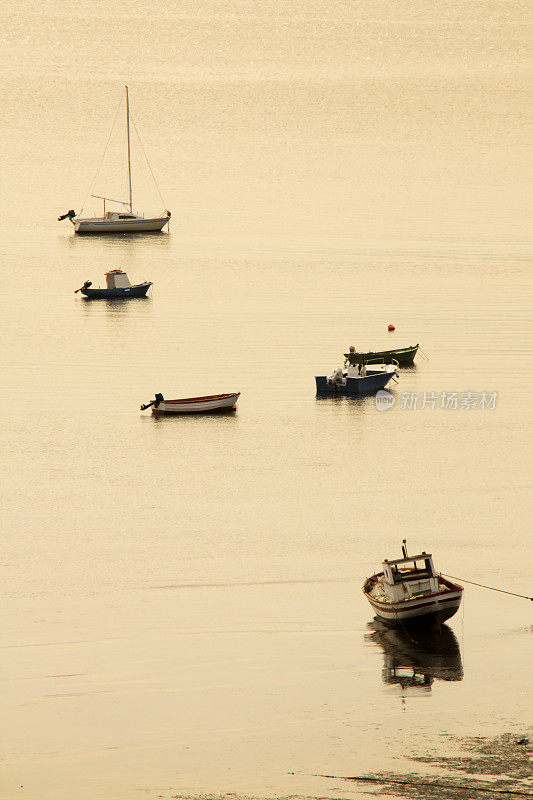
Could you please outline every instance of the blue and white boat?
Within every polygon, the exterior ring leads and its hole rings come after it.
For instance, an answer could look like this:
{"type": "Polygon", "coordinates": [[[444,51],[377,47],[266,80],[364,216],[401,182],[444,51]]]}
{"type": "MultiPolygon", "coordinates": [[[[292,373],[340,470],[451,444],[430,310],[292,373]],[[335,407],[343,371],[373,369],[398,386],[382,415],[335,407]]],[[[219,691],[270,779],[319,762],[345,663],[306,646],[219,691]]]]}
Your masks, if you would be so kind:
{"type": "Polygon", "coordinates": [[[399,375],[397,365],[392,364],[352,365],[348,363],[344,368],[338,367],[330,376],[315,376],[317,394],[340,394],[351,395],[374,394],[385,387],[391,379],[396,379],[399,375]]]}
{"type": "Polygon", "coordinates": [[[80,292],[89,299],[125,299],[145,297],[152,283],[148,281],[135,285],[131,284],[126,273],[123,270],[117,269],[106,272],[106,288],[92,288],[92,281],[86,281],[75,293],[80,292]]]}

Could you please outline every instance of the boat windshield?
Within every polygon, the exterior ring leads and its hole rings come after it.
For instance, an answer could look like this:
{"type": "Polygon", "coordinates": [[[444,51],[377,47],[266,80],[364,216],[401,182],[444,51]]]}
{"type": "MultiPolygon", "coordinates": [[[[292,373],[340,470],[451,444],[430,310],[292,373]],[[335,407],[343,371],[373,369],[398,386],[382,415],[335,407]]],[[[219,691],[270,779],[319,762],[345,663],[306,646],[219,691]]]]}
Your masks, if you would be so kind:
{"type": "Polygon", "coordinates": [[[433,577],[432,565],[430,559],[425,559],[415,559],[410,562],[405,562],[399,565],[392,566],[392,575],[394,583],[412,580],[421,580],[433,577]]]}

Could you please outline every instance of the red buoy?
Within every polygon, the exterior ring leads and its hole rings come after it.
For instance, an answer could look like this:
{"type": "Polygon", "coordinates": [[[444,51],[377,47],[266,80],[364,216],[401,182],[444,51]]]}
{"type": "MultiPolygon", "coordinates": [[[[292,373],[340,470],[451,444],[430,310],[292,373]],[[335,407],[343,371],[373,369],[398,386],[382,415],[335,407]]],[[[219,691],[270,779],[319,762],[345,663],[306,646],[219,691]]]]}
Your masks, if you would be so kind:
{"type": "Polygon", "coordinates": [[[395,330],[395,326],[393,324],[389,324],[388,327],[388,331],[390,332],[395,330]]]}

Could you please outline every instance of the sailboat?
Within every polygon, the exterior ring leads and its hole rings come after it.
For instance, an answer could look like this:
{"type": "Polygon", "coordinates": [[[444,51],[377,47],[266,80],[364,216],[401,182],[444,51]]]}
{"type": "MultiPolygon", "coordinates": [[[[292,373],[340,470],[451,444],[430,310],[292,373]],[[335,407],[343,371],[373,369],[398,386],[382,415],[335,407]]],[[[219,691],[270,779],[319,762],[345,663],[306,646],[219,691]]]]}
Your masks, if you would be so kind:
{"type": "Polygon", "coordinates": [[[128,86],[125,86],[126,102],[126,117],[129,201],[115,200],[110,198],[92,194],[91,196],[103,201],[103,217],[82,217],[83,208],[79,215],[72,209],[58,218],[59,221],[69,218],[74,227],[75,233],[79,234],[92,233],[116,233],[159,232],[170,222],[171,212],[167,209],[162,216],[148,218],[133,212],[133,201],[131,159],[130,126],[130,114],[128,86]],[[121,210],[106,211],[106,201],[124,206],[121,210]]]}

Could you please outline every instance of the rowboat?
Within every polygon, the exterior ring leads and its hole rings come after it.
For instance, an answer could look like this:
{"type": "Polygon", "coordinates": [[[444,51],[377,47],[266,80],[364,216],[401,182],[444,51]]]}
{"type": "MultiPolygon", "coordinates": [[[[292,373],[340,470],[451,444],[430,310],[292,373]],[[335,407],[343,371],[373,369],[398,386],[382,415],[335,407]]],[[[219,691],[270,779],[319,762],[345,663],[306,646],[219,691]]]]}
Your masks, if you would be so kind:
{"type": "Polygon", "coordinates": [[[351,395],[374,394],[385,387],[391,379],[399,377],[396,365],[375,365],[367,367],[364,363],[361,367],[348,365],[344,370],[339,366],[330,376],[315,376],[317,394],[340,394],[351,395]]]}
{"type": "Polygon", "coordinates": [[[145,297],[152,283],[148,281],[135,285],[131,284],[126,273],[123,270],[117,269],[106,272],[106,288],[92,288],[92,281],[86,281],[75,293],[80,292],[89,299],[125,299],[145,297]]]}
{"type": "Polygon", "coordinates": [[[145,410],[152,406],[152,414],[175,414],[209,412],[217,412],[234,410],[241,392],[198,397],[177,399],[173,400],[164,400],[163,395],[159,393],[155,395],[155,399],[149,403],[141,406],[141,410],[145,410]]]}
{"type": "Polygon", "coordinates": [[[365,580],[363,587],[363,593],[378,618],[389,624],[421,624],[428,625],[445,621],[456,613],[461,603],[463,587],[435,572],[432,556],[424,551],[416,556],[408,556],[405,538],[402,546],[403,558],[383,561],[383,571],[375,574],[365,580]]]}
{"type": "Polygon", "coordinates": [[[352,365],[359,364],[362,360],[366,363],[375,363],[379,362],[386,363],[396,363],[401,366],[413,364],[414,358],[419,348],[419,344],[408,347],[376,352],[357,352],[354,347],[350,347],[350,352],[344,354],[346,361],[352,365]]]}

